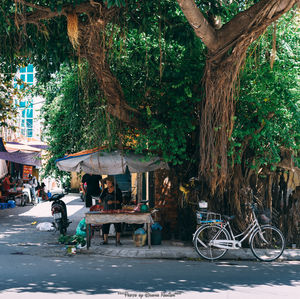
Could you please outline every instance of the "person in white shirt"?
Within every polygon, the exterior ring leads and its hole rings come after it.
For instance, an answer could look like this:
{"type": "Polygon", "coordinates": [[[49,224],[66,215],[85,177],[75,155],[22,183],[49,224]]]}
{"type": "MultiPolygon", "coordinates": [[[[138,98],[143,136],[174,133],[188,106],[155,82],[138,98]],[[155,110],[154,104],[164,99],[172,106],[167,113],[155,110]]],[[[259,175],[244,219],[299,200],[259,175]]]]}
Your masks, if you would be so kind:
{"type": "Polygon", "coordinates": [[[28,184],[31,186],[30,191],[31,189],[31,194],[35,204],[36,203],[37,203],[36,191],[36,187],[38,187],[38,182],[36,177],[31,175],[30,173],[28,176],[29,180],[28,184]]]}

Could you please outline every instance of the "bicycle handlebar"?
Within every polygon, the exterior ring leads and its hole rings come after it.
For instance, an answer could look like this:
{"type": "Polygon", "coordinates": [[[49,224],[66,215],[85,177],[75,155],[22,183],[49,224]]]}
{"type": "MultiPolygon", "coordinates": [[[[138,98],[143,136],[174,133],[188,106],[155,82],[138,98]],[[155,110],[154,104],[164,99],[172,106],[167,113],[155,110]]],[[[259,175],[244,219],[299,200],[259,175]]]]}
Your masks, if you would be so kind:
{"type": "Polygon", "coordinates": [[[258,210],[257,209],[257,203],[253,201],[252,202],[247,204],[247,206],[253,210],[254,211],[258,210]]]}

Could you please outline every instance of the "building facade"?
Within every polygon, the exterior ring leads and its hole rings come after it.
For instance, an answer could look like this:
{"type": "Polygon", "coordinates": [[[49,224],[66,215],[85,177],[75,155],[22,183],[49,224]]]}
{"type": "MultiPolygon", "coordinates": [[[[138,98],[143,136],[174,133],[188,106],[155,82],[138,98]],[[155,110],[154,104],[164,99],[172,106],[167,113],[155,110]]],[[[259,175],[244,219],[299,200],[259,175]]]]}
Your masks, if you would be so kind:
{"type": "MultiPolygon", "coordinates": [[[[44,99],[40,96],[34,96],[29,91],[23,98],[19,99],[15,99],[15,105],[18,111],[16,119],[10,120],[10,124],[16,127],[15,131],[6,128],[2,128],[2,136],[6,142],[16,141],[19,142],[42,141],[42,126],[40,116],[40,111],[44,103],[44,99]]],[[[14,87],[20,89],[28,88],[29,89],[36,84],[35,71],[33,65],[29,64],[28,66],[20,68],[16,75],[14,82],[14,87]]]]}

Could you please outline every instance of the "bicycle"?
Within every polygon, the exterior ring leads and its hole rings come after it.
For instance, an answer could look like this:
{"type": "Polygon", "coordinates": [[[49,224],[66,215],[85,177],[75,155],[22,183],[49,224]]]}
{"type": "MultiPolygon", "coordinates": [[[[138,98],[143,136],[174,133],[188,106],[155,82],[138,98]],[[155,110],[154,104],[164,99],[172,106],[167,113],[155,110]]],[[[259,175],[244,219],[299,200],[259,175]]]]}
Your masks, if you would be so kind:
{"type": "MultiPolygon", "coordinates": [[[[269,224],[261,224],[256,214],[257,210],[256,204],[251,204],[252,221],[244,231],[239,234],[234,235],[230,224],[230,220],[234,219],[234,216],[222,216],[219,214],[211,212],[198,212],[197,218],[200,219],[201,226],[197,229],[193,235],[193,240],[194,246],[198,254],[203,258],[212,261],[219,259],[224,256],[229,249],[238,249],[242,248],[242,242],[249,237],[249,245],[254,256],[261,261],[272,262],[281,256],[285,247],[285,240],[281,231],[277,228],[269,224]]],[[[267,223],[271,222],[267,216],[261,218],[267,223]]]]}

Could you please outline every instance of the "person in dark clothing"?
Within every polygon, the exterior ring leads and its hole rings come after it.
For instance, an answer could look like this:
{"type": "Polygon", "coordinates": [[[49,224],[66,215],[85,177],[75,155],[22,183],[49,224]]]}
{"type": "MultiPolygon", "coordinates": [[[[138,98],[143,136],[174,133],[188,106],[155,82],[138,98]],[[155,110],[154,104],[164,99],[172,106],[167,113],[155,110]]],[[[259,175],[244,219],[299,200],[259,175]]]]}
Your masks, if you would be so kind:
{"type": "Polygon", "coordinates": [[[97,175],[85,174],[82,178],[82,182],[83,186],[86,182],[86,190],[85,199],[86,207],[91,207],[92,205],[92,196],[99,196],[101,192],[100,184],[98,183],[102,180],[102,176],[101,175],[97,175]]]}
{"type": "MultiPolygon", "coordinates": [[[[100,197],[102,203],[103,203],[104,207],[104,211],[121,209],[122,208],[121,203],[122,205],[122,195],[121,191],[118,187],[114,185],[114,179],[110,177],[109,176],[106,180],[107,188],[105,188],[100,197]]],[[[110,223],[106,223],[108,224],[103,224],[102,228],[104,240],[102,243],[104,245],[108,244],[108,236],[110,225],[110,223]]],[[[120,241],[121,231],[121,223],[114,223],[114,225],[116,233],[116,245],[122,245],[120,241]]]]}

